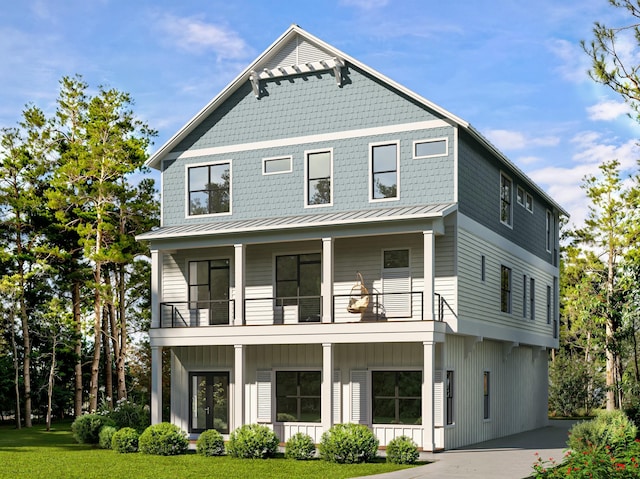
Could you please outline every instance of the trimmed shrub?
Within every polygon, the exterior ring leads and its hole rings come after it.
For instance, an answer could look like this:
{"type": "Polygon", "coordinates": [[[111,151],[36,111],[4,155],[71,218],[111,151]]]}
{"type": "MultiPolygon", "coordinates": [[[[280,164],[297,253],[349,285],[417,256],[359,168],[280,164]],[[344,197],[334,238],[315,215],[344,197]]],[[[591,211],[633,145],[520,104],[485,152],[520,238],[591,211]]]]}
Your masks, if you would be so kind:
{"type": "Polygon", "coordinates": [[[218,456],[224,454],[225,449],[224,446],[224,441],[222,435],[214,429],[209,429],[200,434],[196,444],[196,450],[197,454],[205,456],[218,456]]]}
{"type": "Polygon", "coordinates": [[[138,441],[139,435],[136,429],[129,427],[125,427],[115,432],[112,438],[111,448],[118,453],[132,453],[138,451],[138,441]]]}
{"type": "Polygon", "coordinates": [[[240,458],[251,458],[249,459],[265,458],[274,456],[278,446],[279,440],[273,431],[266,426],[255,424],[249,424],[241,427],[235,430],[231,433],[227,447],[227,452],[230,456],[240,458]]]}
{"type": "Polygon", "coordinates": [[[104,449],[111,449],[112,437],[117,430],[117,427],[106,425],[108,426],[104,426],[100,429],[99,436],[99,446],[104,449]]]}
{"type": "Polygon", "coordinates": [[[285,457],[290,459],[301,460],[307,460],[312,459],[315,455],[316,448],[312,439],[309,435],[302,433],[296,433],[286,442],[285,451],[285,457]]]}
{"type": "Polygon", "coordinates": [[[622,411],[615,410],[613,411],[602,411],[592,420],[578,423],[572,427],[569,433],[568,447],[573,450],[578,452],[586,450],[592,447],[602,447],[609,446],[612,451],[625,450],[636,440],[637,428],[622,411]]]}
{"type": "Polygon", "coordinates": [[[386,451],[386,461],[390,463],[399,464],[413,464],[418,460],[419,456],[417,445],[415,443],[411,438],[403,435],[391,440],[387,446],[386,451]]]}
{"type": "Polygon", "coordinates": [[[124,398],[117,401],[113,409],[105,408],[100,411],[100,414],[107,416],[114,422],[118,429],[129,427],[136,429],[140,433],[144,431],[150,424],[150,411],[147,405],[139,405],[124,398]]]}
{"type": "Polygon", "coordinates": [[[81,444],[99,444],[99,433],[103,426],[114,426],[113,422],[107,417],[97,414],[85,414],[75,419],[71,426],[74,439],[81,444]]]}
{"type": "Polygon", "coordinates": [[[147,427],[138,440],[138,447],[140,452],[147,454],[167,456],[185,454],[187,451],[189,443],[185,432],[175,425],[170,423],[164,422],[147,427]]]}
{"type": "Polygon", "coordinates": [[[320,456],[326,461],[338,463],[349,463],[368,462],[375,459],[379,442],[371,430],[369,430],[366,426],[358,424],[337,424],[323,434],[319,448],[320,456]]]}

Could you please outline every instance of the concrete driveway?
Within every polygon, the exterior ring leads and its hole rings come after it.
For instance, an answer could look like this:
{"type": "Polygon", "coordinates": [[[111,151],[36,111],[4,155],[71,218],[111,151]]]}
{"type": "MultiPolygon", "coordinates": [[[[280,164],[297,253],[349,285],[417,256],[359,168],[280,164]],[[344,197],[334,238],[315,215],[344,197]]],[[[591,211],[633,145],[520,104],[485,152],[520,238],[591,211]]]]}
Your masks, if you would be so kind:
{"type": "Polygon", "coordinates": [[[567,434],[574,421],[550,420],[549,426],[534,430],[476,444],[462,448],[433,454],[429,453],[420,457],[433,462],[427,465],[401,471],[368,477],[378,479],[416,479],[420,478],[457,479],[479,478],[484,479],[520,479],[527,478],[533,474],[532,464],[537,460],[536,452],[545,460],[552,458],[559,462],[563,459],[567,438],[567,434]]]}

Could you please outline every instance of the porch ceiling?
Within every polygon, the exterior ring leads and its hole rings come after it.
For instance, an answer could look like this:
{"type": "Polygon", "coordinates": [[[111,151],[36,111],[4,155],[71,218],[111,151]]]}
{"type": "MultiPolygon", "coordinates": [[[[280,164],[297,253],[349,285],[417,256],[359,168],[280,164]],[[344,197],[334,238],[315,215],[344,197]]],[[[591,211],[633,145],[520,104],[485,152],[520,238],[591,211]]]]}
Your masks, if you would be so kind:
{"type": "Polygon", "coordinates": [[[387,222],[402,220],[442,218],[457,210],[456,203],[441,203],[427,205],[402,207],[382,208],[329,213],[253,219],[251,220],[221,221],[162,227],[136,236],[137,240],[164,240],[177,238],[210,236],[215,235],[271,231],[356,224],[387,222]]]}

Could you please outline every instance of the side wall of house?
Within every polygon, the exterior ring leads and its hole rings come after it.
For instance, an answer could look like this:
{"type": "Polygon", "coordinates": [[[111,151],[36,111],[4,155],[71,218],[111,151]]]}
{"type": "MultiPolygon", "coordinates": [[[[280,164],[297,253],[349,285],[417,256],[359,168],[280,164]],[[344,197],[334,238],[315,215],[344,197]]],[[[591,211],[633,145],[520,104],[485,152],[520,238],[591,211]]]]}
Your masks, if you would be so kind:
{"type": "Polygon", "coordinates": [[[547,407],[548,359],[546,351],[526,346],[507,348],[504,343],[487,340],[469,345],[465,345],[465,337],[448,335],[445,349],[444,374],[448,370],[453,372],[454,377],[453,392],[454,401],[453,412],[453,425],[445,427],[445,448],[450,449],[545,426],[547,422],[547,407]],[[489,372],[489,419],[484,419],[484,372],[489,372]]]}

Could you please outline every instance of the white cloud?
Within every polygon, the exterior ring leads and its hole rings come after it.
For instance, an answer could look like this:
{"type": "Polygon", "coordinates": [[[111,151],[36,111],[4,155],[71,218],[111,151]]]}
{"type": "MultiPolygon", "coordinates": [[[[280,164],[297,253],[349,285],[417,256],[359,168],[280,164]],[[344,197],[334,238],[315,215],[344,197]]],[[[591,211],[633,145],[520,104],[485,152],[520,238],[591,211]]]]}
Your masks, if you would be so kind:
{"type": "Polygon", "coordinates": [[[595,120],[609,121],[614,120],[620,116],[627,115],[631,111],[628,105],[624,102],[618,102],[610,100],[605,100],[587,108],[588,116],[590,120],[595,120]]]}
{"type": "Polygon", "coordinates": [[[587,72],[590,66],[589,58],[578,44],[560,39],[555,39],[548,42],[548,47],[555,56],[563,63],[555,68],[562,78],[572,83],[580,83],[589,79],[587,72]]]}
{"type": "Polygon", "coordinates": [[[520,157],[516,158],[516,164],[521,165],[530,165],[541,162],[542,160],[541,158],[534,156],[522,156],[524,157],[520,157]]]}
{"type": "Polygon", "coordinates": [[[555,146],[561,141],[557,136],[552,136],[535,137],[531,138],[520,132],[509,130],[497,129],[495,130],[488,130],[486,133],[487,138],[501,150],[505,151],[518,150],[533,147],[546,147],[555,146]]]}
{"type": "Polygon", "coordinates": [[[388,4],[388,0],[341,0],[340,3],[346,6],[352,6],[360,8],[366,10],[372,10],[378,8],[384,7],[388,4]]]}
{"type": "Polygon", "coordinates": [[[235,59],[247,56],[249,48],[243,39],[234,31],[223,26],[211,24],[194,17],[182,18],[167,14],[159,20],[159,26],[179,48],[190,52],[199,53],[212,50],[220,59],[235,59]]]}
{"type": "Polygon", "coordinates": [[[639,156],[638,146],[636,140],[631,139],[621,144],[616,144],[611,140],[604,139],[602,133],[590,131],[577,133],[570,141],[577,146],[577,151],[572,157],[574,164],[585,164],[593,168],[593,165],[598,165],[604,162],[616,159],[620,162],[621,168],[623,171],[632,169],[636,167],[639,156]]]}

